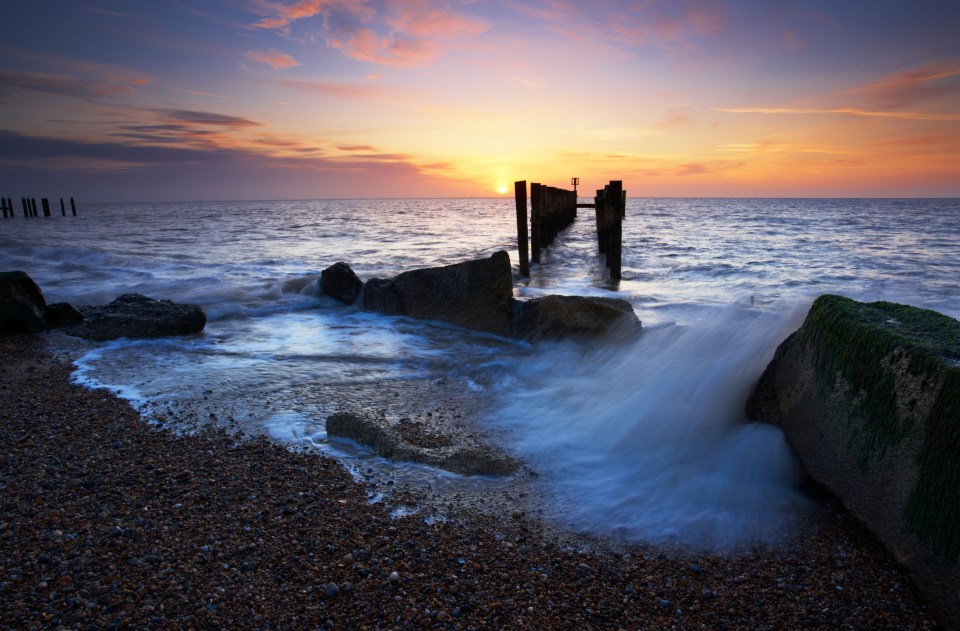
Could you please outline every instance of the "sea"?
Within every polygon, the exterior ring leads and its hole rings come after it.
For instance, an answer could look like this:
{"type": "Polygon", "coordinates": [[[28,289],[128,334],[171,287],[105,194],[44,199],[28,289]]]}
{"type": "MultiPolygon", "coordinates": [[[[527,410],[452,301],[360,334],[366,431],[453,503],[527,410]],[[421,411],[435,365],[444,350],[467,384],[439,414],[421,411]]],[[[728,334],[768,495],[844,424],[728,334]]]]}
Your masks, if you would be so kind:
{"type": "Polygon", "coordinates": [[[261,201],[182,203],[80,203],[78,216],[5,219],[0,225],[0,270],[26,270],[42,288],[47,302],[103,304],[126,292],[202,305],[209,320],[202,335],[148,340],[77,342],[60,333],[47,334],[51,345],[72,348],[77,384],[110,390],[138,407],[146,421],[188,432],[210,425],[264,435],[291,448],[334,455],[361,479],[371,476],[428,489],[433,493],[527,496],[543,519],[561,529],[636,542],[728,549],[787,536],[811,502],[801,489],[800,467],[777,426],[747,420],[743,403],[780,342],[800,325],[813,298],[826,293],[916,305],[960,318],[960,199],[628,199],[623,227],[622,280],[612,283],[597,249],[592,209],[580,209],[578,218],[543,254],[526,279],[517,273],[516,215],[512,198],[261,201]],[[380,315],[318,295],[316,279],[324,268],[343,260],[364,280],[488,256],[506,249],[514,267],[514,295],[520,299],[555,294],[625,298],[644,324],[642,335],[592,343],[557,341],[531,343],[465,330],[435,322],[380,315]],[[340,409],[381,409],[392,421],[452,411],[526,465],[515,476],[461,476],[419,465],[388,462],[356,444],[326,436],[325,418],[340,409]]]}

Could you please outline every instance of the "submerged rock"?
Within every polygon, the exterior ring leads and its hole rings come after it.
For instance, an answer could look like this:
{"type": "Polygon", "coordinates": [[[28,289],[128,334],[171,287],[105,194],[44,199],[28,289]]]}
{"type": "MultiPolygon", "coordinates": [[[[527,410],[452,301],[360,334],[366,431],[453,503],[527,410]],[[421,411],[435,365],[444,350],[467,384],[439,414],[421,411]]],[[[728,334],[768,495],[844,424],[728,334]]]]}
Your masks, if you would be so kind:
{"type": "Polygon", "coordinates": [[[338,262],[321,272],[320,287],[322,293],[348,305],[352,305],[363,290],[364,283],[350,267],[347,263],[338,262]]]}
{"type": "Polygon", "coordinates": [[[802,327],[781,343],[746,407],[750,417],[780,424],[809,475],[832,491],[879,539],[906,566],[946,622],[960,620],[960,384],[960,322],[936,312],[887,302],[863,303],[828,294],[815,300],[802,327]]]}
{"type": "Polygon", "coordinates": [[[326,423],[326,430],[329,436],[347,438],[370,447],[379,455],[392,460],[416,462],[444,469],[463,475],[509,475],[517,470],[520,463],[515,459],[499,452],[486,445],[474,444],[459,444],[453,439],[451,444],[441,444],[434,447],[417,445],[405,438],[397,428],[389,422],[383,412],[365,411],[347,411],[328,416],[326,423]]]}
{"type": "Polygon", "coordinates": [[[123,294],[107,305],[83,307],[81,311],[84,317],[84,321],[67,329],[67,333],[87,339],[99,341],[110,340],[121,337],[136,338],[149,338],[197,333],[203,330],[207,318],[199,305],[177,303],[167,300],[157,300],[138,294],[123,294]]]}
{"type": "Polygon", "coordinates": [[[532,341],[544,339],[599,337],[615,331],[634,333],[640,330],[641,324],[629,302],[623,299],[594,297],[551,295],[526,301],[514,301],[514,336],[532,341]]]}
{"type": "Polygon", "coordinates": [[[9,272],[0,272],[0,335],[10,335],[41,332],[49,328],[46,311],[46,304],[41,290],[29,275],[22,271],[11,271],[9,272]]]}

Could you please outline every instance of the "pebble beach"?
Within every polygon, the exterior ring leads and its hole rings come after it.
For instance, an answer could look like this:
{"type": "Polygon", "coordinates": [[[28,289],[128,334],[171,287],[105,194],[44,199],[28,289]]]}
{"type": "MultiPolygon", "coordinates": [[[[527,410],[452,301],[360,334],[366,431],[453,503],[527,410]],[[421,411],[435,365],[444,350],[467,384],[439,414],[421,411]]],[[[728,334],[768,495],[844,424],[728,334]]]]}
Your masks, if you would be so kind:
{"type": "Polygon", "coordinates": [[[429,523],[417,515],[391,517],[391,506],[418,501],[416,495],[401,488],[380,503],[370,503],[368,489],[336,461],[321,454],[292,451],[262,438],[243,439],[214,430],[183,436],[148,425],[128,404],[103,391],[86,389],[70,383],[71,364],[47,350],[43,336],[0,338],[0,629],[316,629],[395,629],[418,628],[481,629],[938,629],[933,615],[894,560],[830,499],[818,498],[819,509],[782,544],[726,554],[702,554],[559,535],[527,513],[459,510],[429,523]]]}

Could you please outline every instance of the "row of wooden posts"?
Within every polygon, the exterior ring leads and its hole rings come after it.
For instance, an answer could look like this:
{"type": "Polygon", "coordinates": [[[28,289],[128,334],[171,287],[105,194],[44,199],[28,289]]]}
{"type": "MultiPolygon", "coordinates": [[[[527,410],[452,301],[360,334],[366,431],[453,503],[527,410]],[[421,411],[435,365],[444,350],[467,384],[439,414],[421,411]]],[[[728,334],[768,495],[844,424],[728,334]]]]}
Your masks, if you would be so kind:
{"type": "MultiPolygon", "coordinates": [[[[577,208],[593,207],[595,211],[598,247],[610,272],[610,278],[618,281],[621,277],[622,239],[622,221],[625,217],[626,193],[622,187],[622,181],[613,180],[602,189],[598,189],[593,204],[578,204],[576,187],[573,191],[531,183],[530,188],[530,250],[528,254],[527,193],[526,181],[515,181],[515,194],[517,217],[519,268],[521,275],[529,277],[529,262],[540,263],[540,249],[551,244],[558,233],[570,225],[577,218],[577,208]]],[[[574,177],[571,181],[575,188],[580,180],[574,177]]]]}
{"type": "MultiPolygon", "coordinates": [[[[36,198],[31,198],[21,197],[22,216],[26,218],[39,216],[37,202],[36,198]]],[[[0,198],[0,205],[2,209],[3,218],[11,218],[15,217],[13,202],[11,198],[0,198]]],[[[48,198],[41,198],[41,206],[44,217],[51,217],[51,206],[48,198]]],[[[76,201],[71,196],[70,201],[71,212],[73,216],[77,215],[76,201]]],[[[62,216],[67,216],[66,207],[63,198],[60,198],[60,208],[62,216]]]]}

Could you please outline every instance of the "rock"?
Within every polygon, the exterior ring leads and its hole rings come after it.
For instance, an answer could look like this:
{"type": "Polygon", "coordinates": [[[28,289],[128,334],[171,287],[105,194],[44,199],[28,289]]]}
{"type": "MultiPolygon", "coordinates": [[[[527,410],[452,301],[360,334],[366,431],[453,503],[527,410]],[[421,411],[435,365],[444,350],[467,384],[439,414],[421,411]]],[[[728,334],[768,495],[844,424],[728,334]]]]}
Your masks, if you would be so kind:
{"type": "Polygon", "coordinates": [[[331,582],[325,586],[325,596],[329,598],[334,598],[340,594],[340,589],[335,583],[331,582]]]}
{"type": "Polygon", "coordinates": [[[392,571],[389,576],[389,580],[394,583],[399,581],[400,577],[398,572],[396,571],[392,571]]]}
{"type": "Polygon", "coordinates": [[[27,273],[20,271],[0,272],[0,336],[40,332],[49,328],[47,318],[45,300],[39,287],[27,273]]]}
{"type": "Polygon", "coordinates": [[[487,258],[440,267],[407,271],[395,277],[393,283],[404,315],[419,319],[436,320],[474,330],[506,336],[510,334],[511,322],[512,275],[508,253],[500,251],[487,258]]]}
{"type": "Polygon", "coordinates": [[[513,336],[532,341],[543,339],[576,338],[594,338],[615,332],[634,333],[640,330],[641,324],[629,302],[623,299],[594,297],[552,295],[525,301],[514,301],[514,315],[513,336]]]}
{"type": "Polygon", "coordinates": [[[69,303],[61,302],[50,304],[46,306],[46,319],[50,327],[61,327],[79,323],[83,321],[83,316],[81,312],[69,303]]]}
{"type": "Polygon", "coordinates": [[[936,312],[886,302],[860,303],[839,296],[825,295],[816,299],[802,327],[780,345],[747,404],[747,413],[753,418],[779,423],[810,476],[831,490],[908,569],[945,622],[960,620],[960,413],[960,322],[936,312]]]}
{"type": "Polygon", "coordinates": [[[320,286],[322,293],[348,305],[352,305],[363,290],[364,283],[345,262],[338,262],[321,272],[320,286]]]}
{"type": "Polygon", "coordinates": [[[366,282],[363,291],[363,305],[365,309],[388,315],[403,315],[404,311],[397,291],[392,279],[382,279],[374,278],[366,282]]]}
{"type": "Polygon", "coordinates": [[[423,447],[415,445],[404,439],[389,422],[383,412],[363,411],[347,411],[328,416],[325,428],[329,436],[347,438],[370,447],[379,455],[393,460],[418,462],[464,475],[509,475],[517,470],[519,463],[514,459],[483,445],[456,444],[438,447],[423,447]]]}
{"type": "Polygon", "coordinates": [[[201,332],[206,324],[206,317],[201,307],[196,305],[176,303],[168,300],[157,300],[138,294],[124,294],[107,305],[86,307],[81,310],[85,321],[67,328],[67,333],[87,339],[99,341],[115,339],[120,337],[137,338],[149,338],[173,335],[185,335],[201,332]]]}

